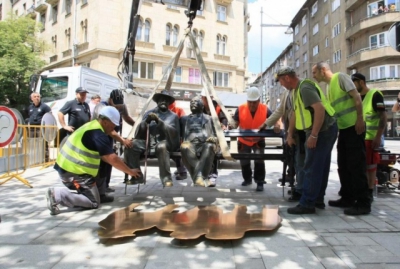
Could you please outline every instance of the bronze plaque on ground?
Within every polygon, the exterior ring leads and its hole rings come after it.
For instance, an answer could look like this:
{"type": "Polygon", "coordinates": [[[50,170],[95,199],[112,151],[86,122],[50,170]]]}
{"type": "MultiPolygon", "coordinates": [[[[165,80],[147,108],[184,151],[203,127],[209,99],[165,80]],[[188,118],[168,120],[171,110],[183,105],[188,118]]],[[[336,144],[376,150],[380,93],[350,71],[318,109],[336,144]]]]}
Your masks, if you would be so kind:
{"type": "Polygon", "coordinates": [[[103,220],[99,222],[100,228],[97,235],[102,239],[129,237],[135,236],[135,232],[149,229],[155,227],[162,231],[171,232],[170,236],[181,240],[196,239],[203,235],[208,239],[217,240],[228,240],[239,239],[243,237],[246,231],[268,231],[273,230],[279,226],[282,220],[278,213],[278,206],[264,206],[261,213],[247,213],[247,207],[244,205],[236,205],[233,211],[225,213],[219,208],[213,205],[207,206],[198,206],[183,212],[177,212],[178,205],[167,205],[163,208],[154,212],[143,212],[133,210],[141,204],[134,204],[114,212],[109,215],[103,220]]]}

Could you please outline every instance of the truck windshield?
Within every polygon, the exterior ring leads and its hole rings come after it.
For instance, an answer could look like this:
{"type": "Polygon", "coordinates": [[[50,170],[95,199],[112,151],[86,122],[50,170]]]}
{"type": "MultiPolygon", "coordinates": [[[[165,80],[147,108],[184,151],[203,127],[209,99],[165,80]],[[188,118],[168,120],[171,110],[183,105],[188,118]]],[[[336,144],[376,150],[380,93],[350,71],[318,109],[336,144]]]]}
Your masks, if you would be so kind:
{"type": "Polygon", "coordinates": [[[62,77],[52,77],[42,78],[41,88],[40,89],[41,98],[43,102],[50,102],[66,98],[67,97],[68,87],[68,79],[67,75],[62,77]]]}

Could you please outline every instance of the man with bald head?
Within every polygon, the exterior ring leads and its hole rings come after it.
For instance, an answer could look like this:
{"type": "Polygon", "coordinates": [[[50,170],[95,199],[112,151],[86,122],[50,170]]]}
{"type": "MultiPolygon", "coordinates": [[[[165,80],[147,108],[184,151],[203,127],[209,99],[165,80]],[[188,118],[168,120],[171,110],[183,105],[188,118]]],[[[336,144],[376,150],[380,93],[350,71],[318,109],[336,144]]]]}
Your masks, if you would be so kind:
{"type": "Polygon", "coordinates": [[[312,71],[314,79],[319,82],[325,82],[329,86],[328,97],[331,105],[334,109],[339,131],[337,146],[337,157],[338,171],[341,184],[341,199],[329,201],[329,206],[345,208],[344,214],[349,215],[358,215],[369,214],[371,211],[371,200],[369,196],[366,161],[365,136],[365,124],[363,114],[362,100],[359,93],[349,75],[338,72],[333,74],[327,62],[321,62],[313,66],[312,71]]]}

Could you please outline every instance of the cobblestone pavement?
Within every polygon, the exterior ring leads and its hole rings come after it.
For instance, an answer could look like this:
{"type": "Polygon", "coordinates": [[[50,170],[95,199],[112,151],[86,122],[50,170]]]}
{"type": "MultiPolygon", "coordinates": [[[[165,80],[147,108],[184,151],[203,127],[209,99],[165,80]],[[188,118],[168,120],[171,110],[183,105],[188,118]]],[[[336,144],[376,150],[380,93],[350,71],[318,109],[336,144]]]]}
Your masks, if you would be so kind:
{"type": "MultiPolygon", "coordinates": [[[[400,195],[395,193],[379,193],[378,198],[374,201],[371,215],[355,217],[343,215],[343,210],[327,206],[325,210],[319,210],[313,215],[296,216],[287,214],[285,209],[295,204],[287,202],[287,187],[283,190],[278,181],[282,168],[282,163],[277,161],[267,161],[267,181],[264,192],[255,192],[255,184],[245,187],[239,186],[242,181],[238,163],[222,162],[216,188],[196,188],[191,186],[190,179],[174,182],[174,186],[164,190],[158,178],[158,169],[154,160],[148,169],[148,183],[137,192],[136,186],[128,186],[128,193],[124,194],[123,174],[117,170],[113,171],[111,186],[116,189],[114,202],[102,205],[100,209],[82,211],[61,209],[62,213],[56,216],[51,216],[46,206],[45,197],[45,189],[51,186],[62,187],[56,173],[52,168],[40,170],[36,168],[27,170],[22,176],[32,184],[33,188],[28,188],[15,178],[0,187],[0,268],[173,268],[236,268],[374,268],[400,268],[400,195]],[[154,211],[168,204],[177,204],[182,211],[198,205],[217,205],[227,212],[233,209],[235,204],[246,204],[250,213],[260,212],[263,205],[279,205],[279,213],[283,219],[281,226],[273,232],[248,232],[241,240],[212,241],[202,237],[196,240],[184,241],[170,238],[168,233],[153,229],[138,233],[136,238],[100,241],[97,235],[98,222],[114,211],[127,206],[133,202],[141,203],[140,210],[145,211],[154,211]]],[[[325,201],[338,198],[337,194],[339,187],[336,162],[336,154],[334,150],[330,177],[325,201]]],[[[400,152],[400,142],[387,140],[387,147],[393,147],[392,152],[400,152]]]]}

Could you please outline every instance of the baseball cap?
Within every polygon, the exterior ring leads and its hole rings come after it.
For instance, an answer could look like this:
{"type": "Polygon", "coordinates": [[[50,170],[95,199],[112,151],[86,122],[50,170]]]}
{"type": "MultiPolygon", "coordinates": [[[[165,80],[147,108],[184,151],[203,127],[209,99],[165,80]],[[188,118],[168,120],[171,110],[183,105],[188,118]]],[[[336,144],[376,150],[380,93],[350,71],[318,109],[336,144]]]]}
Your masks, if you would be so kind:
{"type": "Polygon", "coordinates": [[[260,92],[258,88],[254,87],[250,87],[247,91],[247,101],[256,101],[260,99],[260,92]]]}
{"type": "Polygon", "coordinates": [[[79,87],[76,89],[76,93],[88,93],[88,92],[85,88],[81,87],[79,87]]]}
{"type": "Polygon", "coordinates": [[[351,75],[351,79],[354,81],[355,80],[359,80],[366,81],[366,80],[365,76],[360,73],[355,73],[351,75]]]}
{"type": "Polygon", "coordinates": [[[116,108],[111,106],[107,106],[103,108],[100,111],[99,115],[108,118],[114,125],[119,126],[120,118],[120,114],[116,108]]]}
{"type": "Polygon", "coordinates": [[[291,74],[295,74],[295,70],[292,67],[288,66],[284,66],[279,69],[278,70],[275,75],[275,81],[278,82],[280,76],[291,74]]]}

